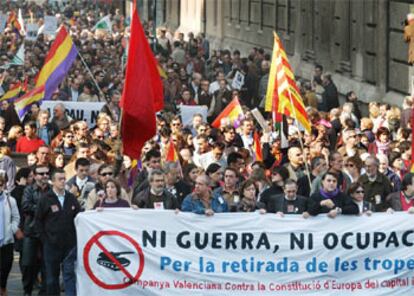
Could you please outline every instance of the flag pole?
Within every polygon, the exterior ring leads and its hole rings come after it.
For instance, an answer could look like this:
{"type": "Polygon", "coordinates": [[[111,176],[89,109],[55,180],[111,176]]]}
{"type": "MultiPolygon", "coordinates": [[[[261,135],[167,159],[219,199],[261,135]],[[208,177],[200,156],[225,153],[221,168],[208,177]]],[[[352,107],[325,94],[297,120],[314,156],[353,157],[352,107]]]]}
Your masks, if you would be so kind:
{"type": "MultiPolygon", "coordinates": [[[[108,101],[107,99],[101,88],[99,86],[92,72],[87,64],[79,51],[78,50],[78,55],[80,58],[83,64],[87,70],[99,92],[107,103],[109,103],[109,99],[108,101]]],[[[101,101],[100,97],[98,97],[98,100],[101,101]]]]}
{"type": "MultiPolygon", "coordinates": [[[[291,106],[293,111],[293,115],[295,119],[296,127],[298,128],[299,134],[299,140],[301,147],[303,153],[304,151],[304,145],[301,137],[300,132],[299,126],[297,120],[296,109],[294,106],[293,101],[290,90],[288,88],[288,92],[291,106]]],[[[308,164],[306,159],[304,159],[305,169],[307,173],[307,177],[309,184],[311,190],[312,188],[312,183],[310,177],[310,172],[308,164]]]]}

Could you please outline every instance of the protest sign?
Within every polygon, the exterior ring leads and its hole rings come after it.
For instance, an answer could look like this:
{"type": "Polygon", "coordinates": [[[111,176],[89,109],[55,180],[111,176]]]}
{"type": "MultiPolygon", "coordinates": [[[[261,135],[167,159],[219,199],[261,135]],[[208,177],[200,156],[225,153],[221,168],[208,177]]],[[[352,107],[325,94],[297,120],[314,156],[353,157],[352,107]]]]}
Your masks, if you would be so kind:
{"type": "Polygon", "coordinates": [[[26,25],[26,34],[25,38],[28,40],[32,41],[36,41],[39,29],[39,28],[38,24],[35,24],[29,23],[27,24],[26,25]]]}
{"type": "Polygon", "coordinates": [[[58,19],[54,16],[46,16],[45,15],[44,20],[43,34],[48,35],[54,36],[56,35],[58,19]]]}
{"type": "Polygon", "coordinates": [[[207,114],[208,110],[206,106],[191,106],[181,105],[179,106],[183,125],[186,126],[186,125],[190,125],[192,122],[193,115],[197,113],[201,114],[203,117],[203,121],[206,122],[207,120],[207,114]]]}
{"type": "Polygon", "coordinates": [[[2,13],[0,13],[0,33],[3,32],[6,26],[7,19],[7,15],[2,13]]]}
{"type": "Polygon", "coordinates": [[[244,83],[245,75],[243,74],[239,71],[237,71],[232,81],[232,88],[234,89],[241,90],[242,87],[244,83]]]}
{"type": "Polygon", "coordinates": [[[59,103],[63,103],[66,109],[66,113],[74,120],[83,120],[87,122],[89,127],[93,127],[96,123],[96,119],[99,113],[105,104],[106,103],[100,102],[83,102],[61,101],[54,101],[44,100],[41,106],[41,109],[45,109],[49,110],[50,114],[53,114],[53,109],[55,105],[59,103]]]}
{"type": "Polygon", "coordinates": [[[274,215],[268,215],[237,213],[217,214],[212,217],[172,211],[117,209],[106,209],[102,212],[89,211],[81,214],[75,219],[78,247],[77,285],[79,295],[144,295],[333,295],[337,292],[341,295],[411,295],[414,288],[414,231],[413,227],[414,215],[399,213],[392,215],[381,213],[370,216],[340,216],[333,220],[324,215],[305,219],[298,215],[292,215],[281,218],[274,215]]]}

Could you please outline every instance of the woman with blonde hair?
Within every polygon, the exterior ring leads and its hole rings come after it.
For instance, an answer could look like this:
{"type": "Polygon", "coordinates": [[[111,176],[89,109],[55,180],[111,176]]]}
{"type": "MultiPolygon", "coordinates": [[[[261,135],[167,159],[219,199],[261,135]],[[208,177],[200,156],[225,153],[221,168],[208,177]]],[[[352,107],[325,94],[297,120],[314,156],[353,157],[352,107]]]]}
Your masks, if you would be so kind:
{"type": "Polygon", "coordinates": [[[22,127],[18,125],[15,125],[11,127],[8,133],[7,140],[7,144],[11,151],[14,152],[15,152],[16,148],[16,144],[18,139],[23,135],[23,131],[22,127]]]}

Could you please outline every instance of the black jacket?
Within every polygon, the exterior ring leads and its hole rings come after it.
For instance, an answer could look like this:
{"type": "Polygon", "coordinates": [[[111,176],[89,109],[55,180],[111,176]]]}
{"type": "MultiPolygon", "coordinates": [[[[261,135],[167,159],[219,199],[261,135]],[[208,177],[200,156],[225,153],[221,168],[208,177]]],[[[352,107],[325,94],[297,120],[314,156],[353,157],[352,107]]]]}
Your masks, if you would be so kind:
{"type": "MultiPolygon", "coordinates": [[[[150,203],[150,189],[148,186],[148,188],[142,191],[137,195],[133,197],[133,199],[132,203],[136,205],[140,208],[153,208],[153,207],[150,203]]],[[[170,209],[174,210],[179,208],[178,202],[176,198],[171,193],[166,190],[164,190],[163,197],[163,203],[164,209],[168,210],[170,209]]]]}
{"type": "Polygon", "coordinates": [[[25,236],[38,237],[39,235],[38,231],[35,226],[34,216],[40,199],[45,194],[51,189],[47,186],[46,190],[42,190],[36,183],[26,187],[23,193],[22,206],[22,212],[24,216],[24,232],[25,236]]]}
{"type": "Polygon", "coordinates": [[[308,211],[308,198],[307,198],[303,196],[297,195],[295,200],[293,201],[289,201],[286,199],[284,194],[279,194],[281,195],[277,195],[272,199],[270,200],[266,207],[266,211],[269,213],[274,213],[281,212],[285,214],[301,214],[304,212],[308,211]]]}
{"type": "MultiPolygon", "coordinates": [[[[335,196],[331,198],[336,207],[342,208],[342,214],[357,215],[359,214],[359,209],[357,205],[353,202],[350,197],[341,192],[340,192],[335,196]]],[[[320,202],[325,199],[319,192],[318,192],[311,195],[310,199],[309,208],[309,214],[315,216],[322,213],[327,213],[331,210],[327,207],[320,205],[320,202]]]]}
{"type": "Polygon", "coordinates": [[[74,223],[74,219],[81,209],[79,204],[75,197],[69,192],[65,190],[65,197],[63,207],[61,205],[55,193],[51,190],[39,200],[35,218],[41,234],[41,241],[55,245],[62,248],[73,248],[76,244],[76,232],[74,223]]]}

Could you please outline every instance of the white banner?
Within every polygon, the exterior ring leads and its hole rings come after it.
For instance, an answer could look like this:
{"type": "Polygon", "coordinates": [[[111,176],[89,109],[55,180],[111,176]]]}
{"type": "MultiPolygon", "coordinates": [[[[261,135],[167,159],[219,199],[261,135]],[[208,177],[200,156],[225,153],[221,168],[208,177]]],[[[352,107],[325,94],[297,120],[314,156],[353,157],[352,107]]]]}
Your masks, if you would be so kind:
{"type": "Polygon", "coordinates": [[[89,127],[96,125],[96,120],[98,115],[105,104],[104,102],[83,102],[61,101],[56,101],[44,100],[41,106],[41,109],[47,109],[53,116],[53,109],[55,105],[59,103],[63,103],[66,109],[66,114],[68,114],[72,119],[77,120],[83,120],[87,122],[89,127]]]}
{"type": "Polygon", "coordinates": [[[26,26],[26,34],[25,38],[28,40],[32,41],[36,41],[38,33],[39,27],[39,25],[37,24],[31,23],[27,23],[26,26]]]}
{"type": "Polygon", "coordinates": [[[56,34],[57,27],[58,21],[56,17],[54,16],[45,16],[44,19],[44,26],[42,32],[43,34],[48,35],[55,36],[56,34]]]}
{"type": "Polygon", "coordinates": [[[245,75],[243,74],[239,71],[237,71],[232,81],[232,88],[234,89],[241,90],[241,89],[244,84],[245,75]]]}
{"type": "Polygon", "coordinates": [[[197,113],[202,115],[204,123],[205,122],[207,121],[207,116],[208,110],[207,106],[195,106],[179,105],[182,121],[182,122],[184,126],[191,125],[192,123],[193,115],[197,113]]]}
{"type": "Polygon", "coordinates": [[[168,211],[119,209],[106,209],[102,212],[91,211],[80,214],[76,219],[78,249],[77,286],[79,295],[274,295],[395,295],[412,295],[414,288],[414,216],[406,213],[386,214],[375,214],[371,217],[343,216],[332,219],[325,216],[314,217],[306,220],[298,216],[278,217],[272,214],[262,215],[255,213],[216,214],[212,217],[168,211]]]}

